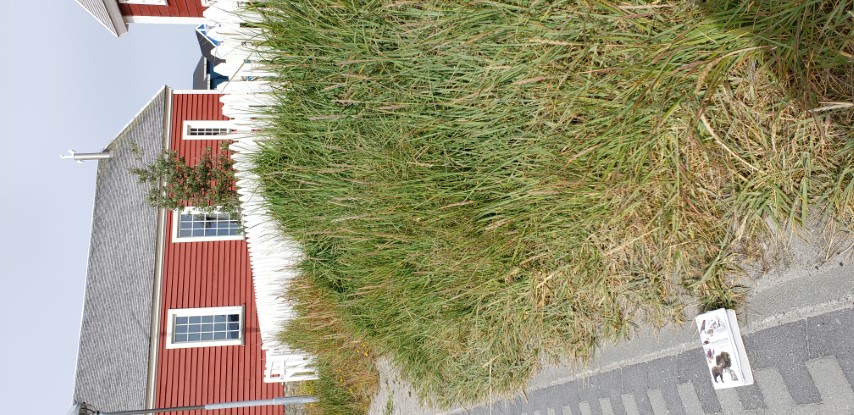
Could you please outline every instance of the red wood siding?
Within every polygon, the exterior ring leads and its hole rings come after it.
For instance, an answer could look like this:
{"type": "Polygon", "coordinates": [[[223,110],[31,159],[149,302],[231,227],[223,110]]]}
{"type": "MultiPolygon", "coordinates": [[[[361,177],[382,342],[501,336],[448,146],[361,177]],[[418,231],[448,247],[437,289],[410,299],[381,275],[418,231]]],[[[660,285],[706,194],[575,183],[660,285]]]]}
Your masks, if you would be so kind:
{"type": "MultiPolygon", "coordinates": [[[[283,396],[282,384],[263,384],[263,368],[260,333],[258,326],[248,250],[245,241],[186,242],[172,243],[172,214],[168,214],[166,226],[167,232],[164,264],[159,356],[157,380],[157,407],[169,407],[244,400],[264,399],[283,396]],[[245,305],[245,342],[243,346],[228,346],[179,349],[166,349],[167,310],[177,308],[215,307],[245,305]]],[[[220,142],[213,140],[181,140],[183,120],[223,120],[218,94],[175,94],[173,100],[171,148],[193,162],[206,147],[217,148],[220,142]]],[[[218,411],[218,415],[270,415],[282,413],[282,406],[261,407],[218,411]]],[[[193,415],[203,415],[204,411],[196,411],[193,415]]]]}
{"type": "Polygon", "coordinates": [[[121,3],[119,7],[123,16],[152,16],[175,17],[202,17],[202,13],[204,9],[201,4],[201,0],[168,0],[167,6],[160,6],[129,4],[121,3]]]}

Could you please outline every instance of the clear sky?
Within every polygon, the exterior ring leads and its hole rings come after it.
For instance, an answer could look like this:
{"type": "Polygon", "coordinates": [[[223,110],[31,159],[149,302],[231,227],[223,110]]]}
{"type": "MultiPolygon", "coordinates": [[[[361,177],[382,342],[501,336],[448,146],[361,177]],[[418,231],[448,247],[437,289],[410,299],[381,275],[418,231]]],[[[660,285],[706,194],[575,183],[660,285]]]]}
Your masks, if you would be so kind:
{"type": "Polygon", "coordinates": [[[0,4],[0,129],[0,189],[2,193],[1,213],[6,231],[0,240],[1,282],[0,294],[5,338],[0,343],[0,391],[2,412],[17,414],[65,414],[71,403],[92,216],[96,162],[80,164],[58,158],[70,148],[81,152],[100,151],[164,84],[179,89],[191,89],[192,73],[200,52],[191,26],[153,25],[131,25],[128,34],[117,39],[73,0],[22,1],[2,0],[0,4]]]}

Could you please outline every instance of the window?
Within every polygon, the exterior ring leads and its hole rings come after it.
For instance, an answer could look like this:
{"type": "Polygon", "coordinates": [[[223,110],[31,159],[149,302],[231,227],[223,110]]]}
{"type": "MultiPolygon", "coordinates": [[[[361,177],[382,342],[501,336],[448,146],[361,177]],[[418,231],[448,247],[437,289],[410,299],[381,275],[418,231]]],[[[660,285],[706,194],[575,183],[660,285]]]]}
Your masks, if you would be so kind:
{"type": "Polygon", "coordinates": [[[243,239],[242,231],[239,220],[231,214],[217,211],[209,212],[204,212],[196,208],[189,207],[181,210],[175,211],[173,218],[173,242],[191,242],[225,240],[236,240],[243,239]]]}
{"type": "Polygon", "coordinates": [[[183,140],[207,140],[226,139],[228,134],[235,132],[234,124],[230,121],[216,120],[187,120],[183,122],[183,140]]]}
{"type": "Polygon", "coordinates": [[[167,5],[167,0],[118,0],[118,3],[128,4],[151,5],[167,5]]]}
{"type": "Polygon", "coordinates": [[[168,314],[167,338],[166,349],[238,345],[242,345],[244,340],[244,306],[234,306],[232,307],[192,308],[182,309],[169,309],[168,314]]]}

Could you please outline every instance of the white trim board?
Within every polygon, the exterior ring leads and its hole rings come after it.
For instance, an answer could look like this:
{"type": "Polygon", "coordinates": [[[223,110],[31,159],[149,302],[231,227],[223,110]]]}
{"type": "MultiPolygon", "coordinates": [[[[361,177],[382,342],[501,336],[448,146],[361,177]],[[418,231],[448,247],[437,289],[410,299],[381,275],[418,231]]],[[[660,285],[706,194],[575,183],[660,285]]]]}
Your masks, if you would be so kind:
{"type": "Polygon", "coordinates": [[[234,122],[230,120],[184,120],[182,127],[182,140],[226,140],[236,129],[234,122]],[[215,130],[219,132],[224,132],[224,134],[194,135],[189,134],[193,130],[197,130],[200,129],[215,130]]]}
{"type": "MultiPolygon", "coordinates": [[[[162,285],[164,266],[165,250],[167,242],[167,230],[166,225],[167,209],[159,207],[157,218],[157,235],[154,280],[152,290],[150,341],[148,375],[146,390],[146,409],[155,408],[157,393],[156,382],[158,373],[159,349],[161,339],[160,332],[162,323],[161,310],[163,301],[162,290],[162,285]]],[[[170,150],[172,106],[172,89],[165,85],[165,110],[163,116],[163,128],[162,147],[164,151],[170,150]]]]}
{"type": "Polygon", "coordinates": [[[189,24],[196,25],[204,23],[207,21],[204,17],[180,17],[158,16],[124,16],[125,23],[158,24],[189,24]]]}
{"type": "Polygon", "coordinates": [[[118,0],[118,3],[124,4],[145,5],[164,6],[168,5],[166,0],[118,0]]]}
{"type": "MultiPolygon", "coordinates": [[[[246,326],[244,306],[213,307],[176,309],[170,309],[167,314],[166,349],[192,348],[201,347],[230,346],[244,344],[246,326]],[[239,337],[235,339],[212,340],[181,342],[175,343],[173,339],[175,334],[174,329],[176,317],[197,317],[217,315],[229,315],[232,314],[239,314],[239,337]]],[[[210,323],[213,324],[230,324],[231,322],[223,323],[210,323]]]]}
{"type": "Polygon", "coordinates": [[[223,241],[242,240],[246,239],[242,231],[240,234],[234,235],[210,236],[184,237],[178,237],[178,233],[180,221],[180,215],[183,213],[201,213],[201,211],[194,207],[188,207],[172,211],[172,234],[171,243],[202,242],[223,241]]]}
{"type": "Polygon", "coordinates": [[[219,95],[223,93],[217,90],[191,90],[193,89],[187,90],[181,90],[175,89],[177,90],[172,90],[172,94],[175,95],[181,95],[204,94],[215,94],[219,95]]]}

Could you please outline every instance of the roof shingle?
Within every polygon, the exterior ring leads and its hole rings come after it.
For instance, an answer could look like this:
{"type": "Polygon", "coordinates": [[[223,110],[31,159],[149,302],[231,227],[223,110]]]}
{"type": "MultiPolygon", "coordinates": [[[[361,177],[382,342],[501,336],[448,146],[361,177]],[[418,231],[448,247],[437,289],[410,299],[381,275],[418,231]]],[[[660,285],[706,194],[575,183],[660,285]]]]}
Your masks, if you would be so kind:
{"type": "Polygon", "coordinates": [[[157,240],[157,210],[147,205],[145,201],[148,185],[140,183],[129,169],[150,163],[163,152],[165,115],[167,110],[168,88],[163,88],[107,148],[111,155],[110,159],[99,161],[93,216],[93,223],[74,394],[74,402],[87,402],[102,411],[144,408],[148,370],[152,300],[157,240]]]}

